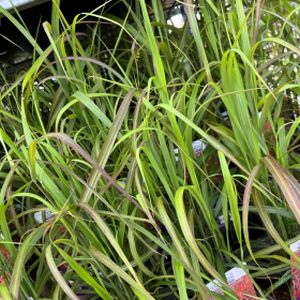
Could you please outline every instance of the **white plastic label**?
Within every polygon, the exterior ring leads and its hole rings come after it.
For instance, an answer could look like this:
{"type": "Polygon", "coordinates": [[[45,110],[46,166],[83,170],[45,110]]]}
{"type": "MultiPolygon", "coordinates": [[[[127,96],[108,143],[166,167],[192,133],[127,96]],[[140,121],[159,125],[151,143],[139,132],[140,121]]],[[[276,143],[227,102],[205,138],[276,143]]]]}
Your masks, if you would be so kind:
{"type": "MultiPolygon", "coordinates": [[[[194,153],[196,156],[200,156],[201,152],[204,151],[207,146],[207,144],[201,140],[199,139],[200,140],[196,140],[192,142],[192,146],[194,153]]],[[[174,148],[175,160],[177,161],[179,160],[178,155],[179,150],[177,147],[175,150],[174,148]]]]}
{"type": "MultiPolygon", "coordinates": [[[[40,210],[39,212],[34,213],[34,217],[38,224],[42,224],[43,222],[43,214],[40,210]]],[[[45,215],[45,219],[46,221],[53,217],[53,214],[49,211],[51,210],[46,210],[44,211],[45,215]]]]}

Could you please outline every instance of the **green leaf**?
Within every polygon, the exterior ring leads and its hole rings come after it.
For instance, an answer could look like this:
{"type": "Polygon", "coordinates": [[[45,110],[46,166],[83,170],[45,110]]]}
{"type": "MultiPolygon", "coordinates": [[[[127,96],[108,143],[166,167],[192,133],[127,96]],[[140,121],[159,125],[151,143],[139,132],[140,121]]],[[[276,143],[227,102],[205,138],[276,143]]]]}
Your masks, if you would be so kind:
{"type": "Polygon", "coordinates": [[[106,289],[95,281],[95,280],[84,268],[80,266],[75,259],[70,256],[58,246],[55,247],[69,265],[76,273],[83,280],[96,291],[99,296],[104,300],[108,299],[112,299],[112,298],[106,289]]]}
{"type": "Polygon", "coordinates": [[[240,245],[242,251],[242,232],[241,221],[239,211],[238,199],[236,187],[227,164],[224,154],[220,151],[218,151],[218,155],[224,180],[226,190],[228,197],[230,209],[232,216],[235,232],[237,237],[240,244],[240,245]]]}
{"type": "Polygon", "coordinates": [[[271,173],[273,177],[279,186],[290,208],[297,220],[300,225],[300,186],[299,182],[272,157],[268,156],[263,158],[263,162],[271,173]]]}
{"type": "Polygon", "coordinates": [[[36,157],[35,159],[36,153],[36,148],[37,142],[35,141],[33,141],[29,146],[28,154],[30,170],[31,172],[32,180],[35,181],[36,179],[36,157]]]}
{"type": "Polygon", "coordinates": [[[65,280],[58,269],[52,254],[52,250],[51,249],[52,245],[49,245],[46,249],[46,253],[45,253],[48,266],[53,276],[61,288],[69,298],[69,299],[74,300],[80,300],[80,298],[74,293],[65,280]]]}

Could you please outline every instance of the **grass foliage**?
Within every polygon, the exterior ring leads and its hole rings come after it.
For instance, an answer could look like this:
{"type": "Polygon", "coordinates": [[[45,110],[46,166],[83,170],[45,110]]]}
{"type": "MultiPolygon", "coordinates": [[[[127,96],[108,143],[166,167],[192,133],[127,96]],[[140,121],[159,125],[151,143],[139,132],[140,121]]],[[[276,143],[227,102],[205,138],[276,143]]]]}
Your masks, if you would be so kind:
{"type": "Polygon", "coordinates": [[[124,8],[124,18],[109,15],[106,8],[116,2],[106,1],[93,12],[80,14],[69,24],[59,8],[59,0],[53,0],[52,18],[41,26],[49,40],[49,46],[43,50],[26,29],[21,20],[0,8],[1,12],[22,32],[35,49],[30,69],[15,75],[15,81],[8,82],[3,69],[0,102],[0,181],[1,280],[0,293],[4,299],[209,299],[206,284],[215,278],[221,281],[225,299],[237,299],[226,285],[224,273],[234,266],[243,268],[254,283],[259,299],[266,299],[283,286],[292,295],[290,265],[300,266],[300,259],[290,260],[289,244],[299,239],[300,203],[299,113],[296,98],[300,94],[299,71],[299,5],[286,0],[274,1],[247,1],[237,0],[221,1],[185,0],[181,3],[186,17],[185,26],[179,29],[167,23],[168,17],[159,0],[118,1],[124,8]],[[206,146],[199,156],[194,154],[192,142],[200,139],[206,146]],[[42,214],[43,222],[37,222],[35,213],[42,214]]]}

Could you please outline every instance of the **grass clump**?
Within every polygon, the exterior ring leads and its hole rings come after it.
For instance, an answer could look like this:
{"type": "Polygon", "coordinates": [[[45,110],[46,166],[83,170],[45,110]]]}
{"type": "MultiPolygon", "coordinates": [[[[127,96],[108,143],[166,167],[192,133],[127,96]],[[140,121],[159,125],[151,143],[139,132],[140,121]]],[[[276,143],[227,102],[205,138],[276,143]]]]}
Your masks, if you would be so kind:
{"type": "Polygon", "coordinates": [[[161,1],[132,1],[120,1],[125,13],[123,19],[110,15],[106,9],[112,2],[107,1],[92,12],[79,14],[70,24],[59,9],[59,1],[53,1],[51,23],[43,23],[43,29],[49,40],[48,48],[42,49],[18,19],[0,9],[26,37],[35,50],[29,71],[15,76],[15,81],[7,82],[4,73],[0,105],[1,122],[0,135],[1,149],[0,172],[1,181],[0,202],[1,259],[0,269],[3,282],[0,291],[4,299],[150,299],[208,299],[209,293],[206,284],[214,279],[221,281],[225,299],[237,299],[227,285],[224,274],[229,268],[242,267],[253,281],[259,299],[266,299],[282,288],[292,295],[290,266],[299,266],[300,260],[290,250],[289,245],[299,239],[299,165],[299,113],[296,100],[299,94],[299,76],[296,68],[299,57],[299,6],[284,0],[285,5],[261,1],[185,1],[181,4],[186,20],[181,29],[168,24],[168,14],[161,1]],[[192,141],[197,141],[201,151],[195,154],[192,141]]]}

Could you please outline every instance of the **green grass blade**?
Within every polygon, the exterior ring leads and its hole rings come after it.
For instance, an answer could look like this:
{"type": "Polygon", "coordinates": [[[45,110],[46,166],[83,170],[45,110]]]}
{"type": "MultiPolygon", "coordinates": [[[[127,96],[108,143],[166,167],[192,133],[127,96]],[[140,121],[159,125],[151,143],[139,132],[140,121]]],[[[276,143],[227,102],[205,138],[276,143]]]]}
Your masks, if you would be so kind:
{"type": "Polygon", "coordinates": [[[300,222],[300,185],[296,179],[286,171],[283,167],[279,165],[273,157],[269,156],[263,159],[264,163],[271,173],[275,180],[279,186],[291,210],[295,216],[299,224],[300,222]]]}

